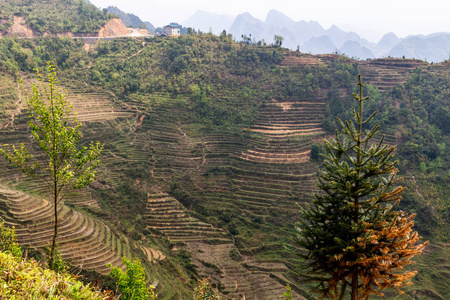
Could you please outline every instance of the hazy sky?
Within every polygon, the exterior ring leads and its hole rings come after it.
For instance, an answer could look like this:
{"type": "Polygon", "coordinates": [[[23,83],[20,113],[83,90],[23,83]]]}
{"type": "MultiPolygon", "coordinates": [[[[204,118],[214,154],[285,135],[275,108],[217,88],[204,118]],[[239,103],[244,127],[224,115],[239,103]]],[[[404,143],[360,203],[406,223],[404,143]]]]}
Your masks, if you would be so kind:
{"type": "Polygon", "coordinates": [[[102,8],[110,6],[116,6],[123,11],[137,15],[144,21],[148,21],[157,26],[161,26],[171,22],[181,23],[187,19],[199,9],[205,11],[234,16],[244,12],[248,12],[258,19],[264,20],[270,9],[275,9],[287,15],[295,21],[303,20],[308,21],[312,20],[317,21],[326,29],[335,24],[346,31],[351,30],[369,38],[368,33],[372,33],[372,40],[381,37],[382,33],[393,32],[402,37],[412,34],[427,34],[435,32],[450,32],[450,0],[431,0],[425,1],[403,0],[312,0],[305,1],[299,0],[227,0],[223,1],[209,0],[171,0],[166,1],[158,0],[89,0],[95,5],[102,8]]]}

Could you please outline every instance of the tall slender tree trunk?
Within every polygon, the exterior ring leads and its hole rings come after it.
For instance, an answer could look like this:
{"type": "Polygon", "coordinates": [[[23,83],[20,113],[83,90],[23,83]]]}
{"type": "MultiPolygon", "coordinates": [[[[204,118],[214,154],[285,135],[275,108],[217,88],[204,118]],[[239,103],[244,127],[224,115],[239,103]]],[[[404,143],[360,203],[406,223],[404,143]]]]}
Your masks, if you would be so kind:
{"type": "Polygon", "coordinates": [[[358,274],[356,270],[353,272],[352,279],[352,285],[351,300],[357,300],[358,298],[358,274]]]}
{"type": "Polygon", "coordinates": [[[55,181],[54,184],[54,232],[50,254],[49,263],[49,269],[53,269],[54,256],[55,252],[56,245],[56,241],[58,234],[58,206],[57,208],[58,202],[57,181],[55,181]]]}
{"type": "MultiPolygon", "coordinates": [[[[362,89],[363,86],[360,75],[359,78],[359,116],[358,120],[357,145],[356,149],[357,153],[357,161],[356,165],[357,177],[357,182],[354,190],[358,190],[359,186],[358,185],[360,181],[361,156],[361,146],[362,124],[363,120],[362,113],[362,100],[363,102],[362,89]]],[[[358,300],[358,270],[354,270],[352,276],[352,281],[351,286],[352,284],[351,300],[358,300]]],[[[359,222],[359,196],[357,193],[354,200],[355,214],[354,218],[355,226],[357,226],[359,222]]]]}
{"type": "MultiPolygon", "coordinates": [[[[53,190],[54,196],[53,194],[54,202],[54,232],[49,262],[49,268],[53,270],[54,255],[55,253],[57,234],[58,236],[58,206],[57,208],[58,202],[58,191],[57,168],[58,147],[57,149],[56,128],[53,126],[52,131],[53,151],[51,155],[50,159],[53,163],[53,173],[52,178],[54,182],[53,190]]],[[[55,123],[55,115],[53,94],[54,88],[52,84],[50,87],[50,100],[52,119],[52,123],[55,123]]]]}

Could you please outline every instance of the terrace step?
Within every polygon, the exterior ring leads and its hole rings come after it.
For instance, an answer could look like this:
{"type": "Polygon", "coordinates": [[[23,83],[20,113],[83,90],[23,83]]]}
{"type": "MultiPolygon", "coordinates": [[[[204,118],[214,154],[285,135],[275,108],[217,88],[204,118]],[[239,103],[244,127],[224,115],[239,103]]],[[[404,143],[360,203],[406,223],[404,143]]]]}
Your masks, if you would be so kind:
{"type": "Polygon", "coordinates": [[[404,84],[412,72],[418,67],[424,67],[428,64],[420,60],[409,59],[375,59],[377,60],[362,61],[358,64],[361,71],[361,74],[367,83],[377,86],[380,91],[383,92],[387,91],[398,84],[404,84]]]}
{"type": "MultiPolygon", "coordinates": [[[[241,263],[230,259],[230,253],[232,250],[236,251],[232,243],[217,245],[211,245],[194,241],[187,242],[187,243],[187,248],[192,254],[192,261],[197,267],[197,271],[200,276],[207,276],[211,278],[212,282],[216,283],[220,281],[222,284],[227,298],[242,299],[245,295],[245,299],[260,300],[266,300],[279,298],[285,291],[285,287],[276,280],[269,276],[268,272],[263,273],[260,271],[250,271],[242,265],[248,263],[245,257],[241,263]]],[[[287,270],[286,266],[278,264],[273,264],[265,263],[266,269],[272,269],[272,264],[275,270],[282,272],[287,270]]],[[[303,299],[298,297],[299,295],[294,292],[295,299],[303,299]]]]}
{"type": "Polygon", "coordinates": [[[161,232],[165,234],[169,240],[176,241],[198,240],[215,239],[219,238],[221,239],[230,240],[226,232],[220,228],[216,228],[211,225],[198,220],[190,216],[187,210],[176,199],[165,194],[160,194],[156,195],[150,195],[149,198],[145,215],[146,223],[148,227],[161,232]]]}
{"type": "MultiPolygon", "coordinates": [[[[59,234],[57,239],[61,255],[75,266],[95,270],[105,275],[109,273],[109,268],[105,267],[110,261],[114,265],[123,268],[124,266],[121,261],[121,255],[129,253],[129,245],[120,246],[126,251],[122,252],[113,251],[104,238],[105,234],[102,232],[111,232],[105,225],[96,221],[90,217],[67,206],[61,205],[59,209],[59,234]]],[[[53,228],[54,224],[52,215],[53,207],[47,200],[40,198],[31,196],[21,191],[13,190],[4,186],[0,186],[0,201],[6,203],[8,210],[8,214],[13,216],[14,224],[19,242],[21,244],[27,244],[34,247],[43,247],[50,246],[53,234],[53,228]]]]}

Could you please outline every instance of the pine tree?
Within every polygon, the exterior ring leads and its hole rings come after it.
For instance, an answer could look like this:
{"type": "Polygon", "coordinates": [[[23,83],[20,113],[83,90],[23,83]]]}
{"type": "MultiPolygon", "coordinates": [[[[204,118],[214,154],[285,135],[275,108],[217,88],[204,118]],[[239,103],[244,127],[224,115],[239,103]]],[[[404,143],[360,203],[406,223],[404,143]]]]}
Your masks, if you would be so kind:
{"type": "Polygon", "coordinates": [[[374,116],[377,112],[363,120],[363,102],[369,97],[363,97],[363,85],[359,74],[359,95],[353,94],[359,105],[359,110],[353,109],[353,114],[356,124],[351,120],[344,122],[337,118],[342,128],[341,135],[336,130],[336,136],[325,141],[327,152],[324,156],[323,168],[319,177],[319,190],[312,204],[300,209],[301,215],[297,229],[298,233],[296,239],[298,245],[305,249],[298,254],[305,260],[306,277],[316,283],[315,289],[323,298],[342,299],[346,296],[347,286],[351,291],[351,300],[368,299],[371,294],[382,295],[385,288],[392,287],[403,293],[399,288],[410,284],[417,271],[401,271],[405,265],[412,263],[411,258],[422,252],[427,243],[416,244],[421,238],[412,229],[414,215],[409,216],[404,212],[395,210],[401,198],[401,194],[406,188],[398,185],[396,162],[392,160],[396,148],[383,144],[384,136],[376,143],[372,141],[379,132],[379,124],[363,132],[363,128],[374,116]]]}

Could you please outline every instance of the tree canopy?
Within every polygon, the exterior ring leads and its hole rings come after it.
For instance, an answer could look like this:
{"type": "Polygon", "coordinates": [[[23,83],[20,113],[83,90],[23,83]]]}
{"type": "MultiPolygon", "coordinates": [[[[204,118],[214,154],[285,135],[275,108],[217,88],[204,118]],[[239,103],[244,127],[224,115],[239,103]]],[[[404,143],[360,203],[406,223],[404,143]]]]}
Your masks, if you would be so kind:
{"type": "Polygon", "coordinates": [[[382,290],[388,287],[394,287],[401,292],[399,288],[411,284],[410,279],[418,272],[414,271],[401,271],[403,267],[411,263],[411,258],[415,255],[420,254],[427,243],[417,244],[420,239],[418,233],[412,230],[414,215],[409,216],[404,212],[395,210],[406,187],[398,186],[396,162],[392,160],[395,148],[384,144],[384,136],[378,142],[374,138],[379,132],[379,124],[365,130],[365,126],[377,112],[364,119],[363,114],[363,101],[370,99],[362,94],[363,85],[359,76],[359,94],[353,94],[359,105],[359,110],[352,109],[355,122],[351,120],[344,122],[338,120],[342,128],[341,135],[336,130],[336,137],[325,141],[328,152],[324,157],[323,168],[319,177],[319,192],[315,195],[315,199],[311,205],[301,209],[298,231],[297,243],[306,250],[298,254],[304,259],[309,279],[316,282],[316,291],[324,297],[335,299],[343,299],[347,287],[351,286],[351,300],[366,299],[372,294],[383,295],[382,290]]]}

